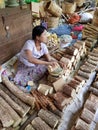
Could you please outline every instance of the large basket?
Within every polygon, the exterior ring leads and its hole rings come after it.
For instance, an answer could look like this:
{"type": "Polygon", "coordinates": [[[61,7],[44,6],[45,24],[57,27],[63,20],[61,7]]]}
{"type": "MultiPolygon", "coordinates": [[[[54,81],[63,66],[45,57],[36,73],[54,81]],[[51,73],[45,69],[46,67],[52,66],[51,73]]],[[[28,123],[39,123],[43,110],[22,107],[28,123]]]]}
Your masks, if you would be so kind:
{"type": "Polygon", "coordinates": [[[98,9],[97,7],[94,13],[93,22],[92,20],[93,25],[97,26],[98,28],[98,9]]]}
{"type": "Polygon", "coordinates": [[[45,9],[51,14],[56,17],[60,17],[62,14],[62,9],[57,5],[55,1],[50,0],[46,2],[45,5],[45,9]]]}
{"type": "Polygon", "coordinates": [[[71,3],[69,2],[65,2],[63,3],[62,4],[62,9],[64,14],[68,13],[69,14],[75,13],[74,12],[76,9],[76,2],[71,3]]]}
{"type": "Polygon", "coordinates": [[[47,17],[46,19],[48,29],[49,28],[54,28],[58,26],[59,22],[59,17],[54,17],[50,16],[52,17],[47,17]]]}
{"type": "Polygon", "coordinates": [[[86,0],[75,0],[77,6],[80,7],[82,6],[85,1],[86,0]]]}

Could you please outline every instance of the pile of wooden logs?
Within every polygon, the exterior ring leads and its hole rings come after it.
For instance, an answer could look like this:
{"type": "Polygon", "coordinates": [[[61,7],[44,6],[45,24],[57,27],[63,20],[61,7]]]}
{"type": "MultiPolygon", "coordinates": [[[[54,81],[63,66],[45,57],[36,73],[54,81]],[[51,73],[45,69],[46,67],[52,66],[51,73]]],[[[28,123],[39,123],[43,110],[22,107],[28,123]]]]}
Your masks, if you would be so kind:
{"type": "Polygon", "coordinates": [[[82,111],[80,115],[76,121],[75,125],[73,126],[71,130],[89,130],[90,128],[91,123],[94,119],[94,117],[98,107],[98,96],[93,95],[95,94],[90,93],[90,94],[84,105],[84,109],[83,107],[82,111]]]}
{"type": "Polygon", "coordinates": [[[87,51],[90,51],[95,47],[97,40],[91,38],[87,38],[85,41],[85,46],[87,51]]]}
{"type": "Polygon", "coordinates": [[[97,39],[98,37],[98,27],[97,27],[92,24],[87,23],[89,24],[85,25],[82,31],[83,36],[81,37],[85,38],[89,38],[89,37],[93,39],[97,39]]]}
{"type": "Polygon", "coordinates": [[[34,108],[34,104],[35,100],[33,96],[32,98],[32,95],[25,93],[22,91],[5,77],[3,77],[3,84],[0,84],[0,120],[2,124],[1,126],[0,124],[0,129],[7,127],[5,128],[11,128],[16,129],[17,127],[19,128],[24,121],[24,120],[28,118],[27,114],[28,114],[30,109],[34,108]],[[6,85],[3,85],[4,84],[6,85]]]}
{"type": "Polygon", "coordinates": [[[76,69],[77,65],[79,62],[82,56],[83,57],[86,53],[85,44],[86,43],[82,41],[81,43],[81,41],[77,41],[77,43],[76,43],[72,46],[68,47],[64,49],[59,49],[55,51],[55,52],[51,54],[53,57],[59,61],[64,62],[66,65],[66,69],[63,71],[65,71],[64,75],[66,76],[64,77],[68,77],[73,70],[76,69]]]}

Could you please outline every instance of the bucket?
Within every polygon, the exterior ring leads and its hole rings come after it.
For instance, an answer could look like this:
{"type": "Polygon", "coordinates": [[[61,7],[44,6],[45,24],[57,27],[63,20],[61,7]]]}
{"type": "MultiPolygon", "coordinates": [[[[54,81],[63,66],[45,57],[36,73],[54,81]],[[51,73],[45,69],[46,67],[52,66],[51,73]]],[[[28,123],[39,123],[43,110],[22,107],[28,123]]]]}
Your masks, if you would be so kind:
{"type": "Polygon", "coordinates": [[[68,13],[69,14],[75,13],[74,12],[76,9],[76,2],[71,3],[69,2],[65,2],[63,3],[62,4],[62,9],[64,14],[68,13]]]}
{"type": "Polygon", "coordinates": [[[57,5],[55,1],[50,0],[46,2],[45,5],[45,9],[51,14],[56,17],[60,17],[62,14],[62,9],[57,5]]]}
{"type": "Polygon", "coordinates": [[[75,0],[77,6],[80,7],[82,6],[85,1],[86,0],[75,0]]]}
{"type": "Polygon", "coordinates": [[[47,17],[46,19],[48,29],[49,28],[54,28],[58,26],[59,22],[59,17],[54,17],[50,16],[52,17],[47,17]]]}
{"type": "Polygon", "coordinates": [[[4,0],[0,0],[0,9],[5,8],[5,1],[4,0]]]}

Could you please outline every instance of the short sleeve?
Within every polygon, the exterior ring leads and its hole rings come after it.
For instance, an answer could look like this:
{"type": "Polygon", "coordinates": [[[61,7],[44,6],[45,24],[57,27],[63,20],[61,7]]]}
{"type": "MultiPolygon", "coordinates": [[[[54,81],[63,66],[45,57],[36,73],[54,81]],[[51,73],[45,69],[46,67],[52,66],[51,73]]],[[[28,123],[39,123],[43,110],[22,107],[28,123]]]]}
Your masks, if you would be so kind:
{"type": "Polygon", "coordinates": [[[25,46],[24,44],[23,50],[28,50],[32,51],[33,49],[33,45],[34,45],[33,41],[29,40],[27,42],[26,40],[25,46]]]}

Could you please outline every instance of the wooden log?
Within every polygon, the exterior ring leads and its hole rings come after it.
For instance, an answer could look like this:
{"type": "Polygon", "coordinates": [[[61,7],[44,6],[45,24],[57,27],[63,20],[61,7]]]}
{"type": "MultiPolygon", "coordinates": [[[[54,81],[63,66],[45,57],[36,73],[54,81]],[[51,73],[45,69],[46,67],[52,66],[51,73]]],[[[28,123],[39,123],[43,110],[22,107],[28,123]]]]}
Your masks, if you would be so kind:
{"type": "Polygon", "coordinates": [[[98,103],[96,104],[97,103],[90,101],[92,100],[87,99],[84,105],[84,108],[86,108],[95,114],[96,111],[98,107],[98,103]]]}
{"type": "Polygon", "coordinates": [[[46,124],[40,117],[36,117],[31,123],[34,128],[34,129],[39,130],[52,130],[52,128],[48,127],[50,126],[46,124]]]}
{"type": "Polygon", "coordinates": [[[75,56],[66,54],[62,57],[65,57],[69,59],[71,63],[73,63],[75,59],[75,56]]]}
{"type": "Polygon", "coordinates": [[[91,92],[88,98],[88,99],[96,104],[98,104],[98,97],[92,93],[91,92]]]}
{"type": "Polygon", "coordinates": [[[76,93],[75,89],[71,87],[68,85],[64,85],[63,90],[62,92],[68,96],[74,98],[75,98],[76,94],[76,93]]]}
{"type": "Polygon", "coordinates": [[[35,130],[31,124],[28,124],[24,130],[35,130]]]}
{"type": "Polygon", "coordinates": [[[82,72],[84,71],[79,70],[78,73],[78,75],[83,77],[84,78],[89,79],[90,73],[82,72]]]}
{"type": "Polygon", "coordinates": [[[24,102],[31,106],[33,107],[31,108],[34,108],[35,98],[29,94],[27,94],[25,93],[12,83],[9,81],[7,77],[2,76],[2,81],[11,92],[24,102]]]}
{"type": "Polygon", "coordinates": [[[16,106],[16,108],[14,108],[13,104],[12,107],[13,109],[17,111],[20,115],[20,116],[24,117],[28,112],[30,109],[30,107],[23,102],[9,91],[4,85],[0,84],[0,89],[2,89],[13,101],[23,109],[23,113],[22,111],[18,111],[16,106]]]}
{"type": "Polygon", "coordinates": [[[94,117],[94,113],[93,113],[89,110],[86,108],[84,108],[82,112],[80,118],[81,116],[81,119],[85,121],[87,124],[91,124],[92,120],[93,122],[94,117]]]}
{"type": "Polygon", "coordinates": [[[84,71],[82,72],[90,73],[94,71],[95,69],[92,67],[90,67],[86,65],[82,65],[80,68],[80,70],[84,71]]]}
{"type": "Polygon", "coordinates": [[[94,61],[98,62],[98,57],[88,55],[88,59],[89,58],[94,61]]]}
{"type": "Polygon", "coordinates": [[[93,85],[97,90],[98,88],[98,81],[95,81],[93,84],[93,85]]]}
{"type": "Polygon", "coordinates": [[[53,87],[50,86],[45,84],[39,84],[38,89],[37,90],[43,94],[46,95],[54,93],[53,92],[53,87]]]}
{"type": "Polygon", "coordinates": [[[82,85],[84,85],[85,81],[85,79],[80,76],[77,75],[73,78],[76,80],[80,82],[81,82],[82,85]]]}
{"type": "Polygon", "coordinates": [[[51,110],[50,111],[61,118],[63,116],[63,112],[58,109],[54,110],[49,109],[51,110]]]}
{"type": "Polygon", "coordinates": [[[56,92],[59,91],[61,91],[62,90],[65,83],[65,80],[62,78],[58,79],[55,83],[54,81],[53,86],[56,92]]]}
{"type": "Polygon", "coordinates": [[[61,110],[65,107],[64,106],[69,104],[71,100],[71,98],[70,97],[66,97],[62,92],[58,92],[54,94],[53,95],[54,102],[56,106],[59,110],[61,110]]]}
{"type": "Polygon", "coordinates": [[[98,54],[93,52],[88,52],[88,55],[93,56],[97,58],[98,56],[98,54]]]}
{"type": "Polygon", "coordinates": [[[95,66],[97,66],[98,65],[98,61],[94,61],[90,59],[88,59],[87,62],[95,66]]]}
{"type": "MultiPolygon", "coordinates": [[[[0,89],[0,96],[2,96],[5,100],[8,104],[9,102],[9,104],[19,115],[23,117],[25,114],[25,112],[21,106],[20,106],[11,99],[4,91],[0,89]]],[[[1,86],[1,85],[0,84],[0,86],[1,86]]]]}
{"type": "Polygon", "coordinates": [[[39,117],[47,123],[50,127],[54,128],[58,125],[59,121],[59,119],[56,115],[51,112],[47,110],[41,109],[38,114],[39,117]]]}
{"type": "Polygon", "coordinates": [[[90,91],[97,96],[98,96],[98,89],[94,88],[95,87],[90,87],[89,90],[90,91]]]}
{"type": "Polygon", "coordinates": [[[79,118],[76,123],[75,129],[78,130],[89,130],[90,129],[90,125],[86,123],[86,122],[79,118]]]}
{"type": "Polygon", "coordinates": [[[18,126],[20,124],[21,120],[21,118],[19,116],[12,108],[1,96],[0,99],[0,104],[7,110],[5,111],[9,111],[8,112],[11,116],[14,121],[13,126],[14,127],[18,126]]]}
{"type": "Polygon", "coordinates": [[[83,64],[86,65],[95,69],[96,67],[96,66],[92,64],[87,61],[83,64]]]}
{"type": "Polygon", "coordinates": [[[5,110],[5,109],[0,103],[0,120],[2,123],[3,127],[11,127],[9,126],[13,125],[14,121],[10,115],[9,114],[7,110],[5,110]]]}

